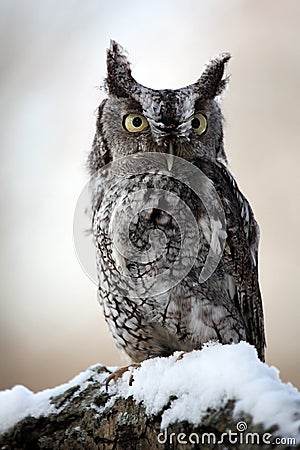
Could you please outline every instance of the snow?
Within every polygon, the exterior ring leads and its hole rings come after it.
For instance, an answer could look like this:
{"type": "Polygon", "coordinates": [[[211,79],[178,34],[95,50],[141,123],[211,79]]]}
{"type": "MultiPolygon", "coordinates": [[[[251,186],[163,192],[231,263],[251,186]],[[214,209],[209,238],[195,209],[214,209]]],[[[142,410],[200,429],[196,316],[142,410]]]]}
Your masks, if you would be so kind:
{"type": "MultiPolygon", "coordinates": [[[[295,437],[300,443],[300,392],[289,383],[284,383],[280,380],[278,370],[263,363],[258,359],[255,349],[245,342],[231,345],[209,344],[201,350],[183,354],[178,352],[167,358],[155,358],[142,362],[140,368],[134,369],[134,382],[129,386],[131,368],[115,385],[111,382],[109,389],[111,396],[106,407],[112,404],[117,397],[127,398],[131,396],[138,402],[142,402],[148,415],[162,413],[161,429],[165,429],[174,422],[185,420],[197,426],[209,408],[220,408],[229,400],[235,400],[234,413],[238,422],[243,413],[250,414],[255,424],[262,423],[267,430],[274,425],[278,426],[277,435],[290,438],[295,437]]],[[[95,370],[101,366],[95,364],[69,382],[57,387],[34,393],[23,386],[19,386],[0,392],[0,434],[7,430],[19,421],[29,415],[35,417],[60,412],[50,401],[51,397],[61,394],[73,386],[80,386],[75,395],[79,395],[89,384],[97,381],[103,384],[99,390],[105,391],[104,383],[107,373],[95,370]]],[[[103,412],[94,408],[96,414],[103,412]]]]}
{"type": "Polygon", "coordinates": [[[70,388],[79,385],[80,387],[78,393],[82,391],[85,387],[89,378],[95,374],[93,369],[98,366],[92,366],[85,371],[79,374],[69,382],[53,388],[44,390],[38,393],[34,393],[25,387],[20,385],[16,385],[11,389],[0,391],[0,434],[6,431],[15,424],[27,416],[38,417],[42,415],[48,415],[52,413],[57,413],[60,411],[50,402],[50,398],[61,394],[70,388]]]}
{"type": "Polygon", "coordinates": [[[239,414],[246,413],[253,417],[253,423],[262,423],[267,429],[273,425],[277,424],[279,428],[277,434],[281,436],[294,437],[300,440],[300,392],[289,383],[283,383],[279,377],[279,371],[274,367],[270,367],[260,361],[254,348],[245,342],[233,345],[226,345],[214,344],[208,345],[201,350],[184,354],[181,359],[177,359],[181,353],[177,352],[168,358],[157,358],[144,361],[139,369],[134,370],[134,381],[131,386],[128,385],[129,373],[125,374],[119,383],[118,390],[125,398],[132,396],[138,402],[142,402],[148,415],[155,414],[166,408],[162,415],[161,427],[165,428],[172,423],[185,420],[196,425],[200,423],[208,408],[219,408],[232,398],[236,400],[234,411],[236,418],[239,414]],[[170,396],[176,397],[169,405],[170,396]]]}

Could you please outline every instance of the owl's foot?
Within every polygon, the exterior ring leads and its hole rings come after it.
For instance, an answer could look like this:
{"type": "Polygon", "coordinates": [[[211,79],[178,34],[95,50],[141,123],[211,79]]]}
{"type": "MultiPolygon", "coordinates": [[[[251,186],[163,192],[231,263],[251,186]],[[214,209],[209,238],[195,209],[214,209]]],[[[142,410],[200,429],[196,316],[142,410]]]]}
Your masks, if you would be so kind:
{"type": "Polygon", "coordinates": [[[182,351],[176,359],[176,361],[178,361],[182,359],[183,359],[184,355],[188,352],[183,351],[183,353],[182,351]]]}
{"type": "MultiPolygon", "coordinates": [[[[114,382],[115,384],[118,380],[118,379],[122,378],[123,374],[129,370],[131,368],[136,368],[140,367],[140,364],[139,363],[135,363],[124,367],[122,367],[118,369],[113,372],[106,378],[105,382],[106,390],[108,390],[108,387],[111,380],[115,381],[114,382]]],[[[129,385],[131,386],[133,381],[134,381],[133,373],[131,373],[129,380],[129,385]]]]}

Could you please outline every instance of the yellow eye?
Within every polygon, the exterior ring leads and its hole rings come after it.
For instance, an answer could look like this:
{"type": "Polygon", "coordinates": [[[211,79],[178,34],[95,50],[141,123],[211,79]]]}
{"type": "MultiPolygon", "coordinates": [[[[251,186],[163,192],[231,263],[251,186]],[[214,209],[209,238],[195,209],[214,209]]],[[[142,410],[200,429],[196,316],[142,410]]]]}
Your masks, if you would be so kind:
{"type": "Polygon", "coordinates": [[[191,125],[194,131],[199,135],[203,134],[206,131],[207,127],[207,121],[206,117],[202,114],[200,113],[196,113],[198,114],[194,114],[191,119],[191,125]]]}
{"type": "Polygon", "coordinates": [[[148,122],[146,118],[143,115],[135,113],[133,113],[125,116],[123,120],[123,125],[126,130],[133,133],[140,132],[147,128],[148,126],[148,122]]]}

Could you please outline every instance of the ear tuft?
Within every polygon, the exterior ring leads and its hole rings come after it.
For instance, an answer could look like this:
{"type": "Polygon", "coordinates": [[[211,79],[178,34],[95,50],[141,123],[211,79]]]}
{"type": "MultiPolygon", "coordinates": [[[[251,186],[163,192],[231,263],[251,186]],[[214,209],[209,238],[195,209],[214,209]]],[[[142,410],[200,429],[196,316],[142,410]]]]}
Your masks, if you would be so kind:
{"type": "Polygon", "coordinates": [[[229,78],[228,76],[223,79],[224,72],[226,63],[228,62],[231,57],[231,53],[223,53],[212,59],[206,66],[205,69],[197,83],[198,83],[202,94],[205,99],[212,99],[219,95],[223,91],[226,86],[228,82],[229,78]]]}
{"type": "Polygon", "coordinates": [[[128,97],[130,88],[133,85],[134,81],[133,77],[131,75],[131,71],[130,64],[126,56],[125,51],[122,46],[115,41],[111,39],[110,47],[107,51],[107,77],[105,81],[105,87],[108,92],[113,95],[120,97],[128,97]]]}

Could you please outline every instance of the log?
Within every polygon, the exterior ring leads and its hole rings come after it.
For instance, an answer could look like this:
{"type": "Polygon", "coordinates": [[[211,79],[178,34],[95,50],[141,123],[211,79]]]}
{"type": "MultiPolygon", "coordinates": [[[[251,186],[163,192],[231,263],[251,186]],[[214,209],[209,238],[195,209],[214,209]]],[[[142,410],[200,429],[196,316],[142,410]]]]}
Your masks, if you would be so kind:
{"type": "MultiPolygon", "coordinates": [[[[162,428],[164,413],[170,411],[178,398],[171,394],[160,411],[150,413],[147,404],[147,393],[144,402],[136,398],[135,392],[142,392],[133,386],[139,384],[143,375],[139,375],[139,369],[133,373],[133,385],[129,386],[130,373],[114,384],[105,389],[105,381],[111,370],[99,364],[90,368],[82,375],[59,389],[60,393],[56,395],[56,389],[46,391],[42,398],[49,396],[48,405],[43,413],[43,406],[32,414],[27,414],[20,420],[4,431],[0,437],[0,450],[34,450],[38,449],[57,450],[92,450],[169,449],[224,449],[229,447],[237,449],[279,449],[300,448],[300,446],[295,437],[277,435],[281,425],[274,423],[270,428],[261,423],[255,423],[250,413],[241,411],[236,413],[237,398],[228,398],[218,407],[207,407],[198,424],[185,420],[178,420],[162,428]]],[[[31,394],[36,403],[45,404],[37,394],[31,394]]],[[[171,364],[183,364],[174,357],[171,364]]],[[[153,370],[150,363],[143,370],[153,370]]],[[[170,358],[155,358],[161,360],[167,360],[170,367],[170,358]]],[[[204,400],[199,397],[193,400],[200,403],[204,400]]]]}

